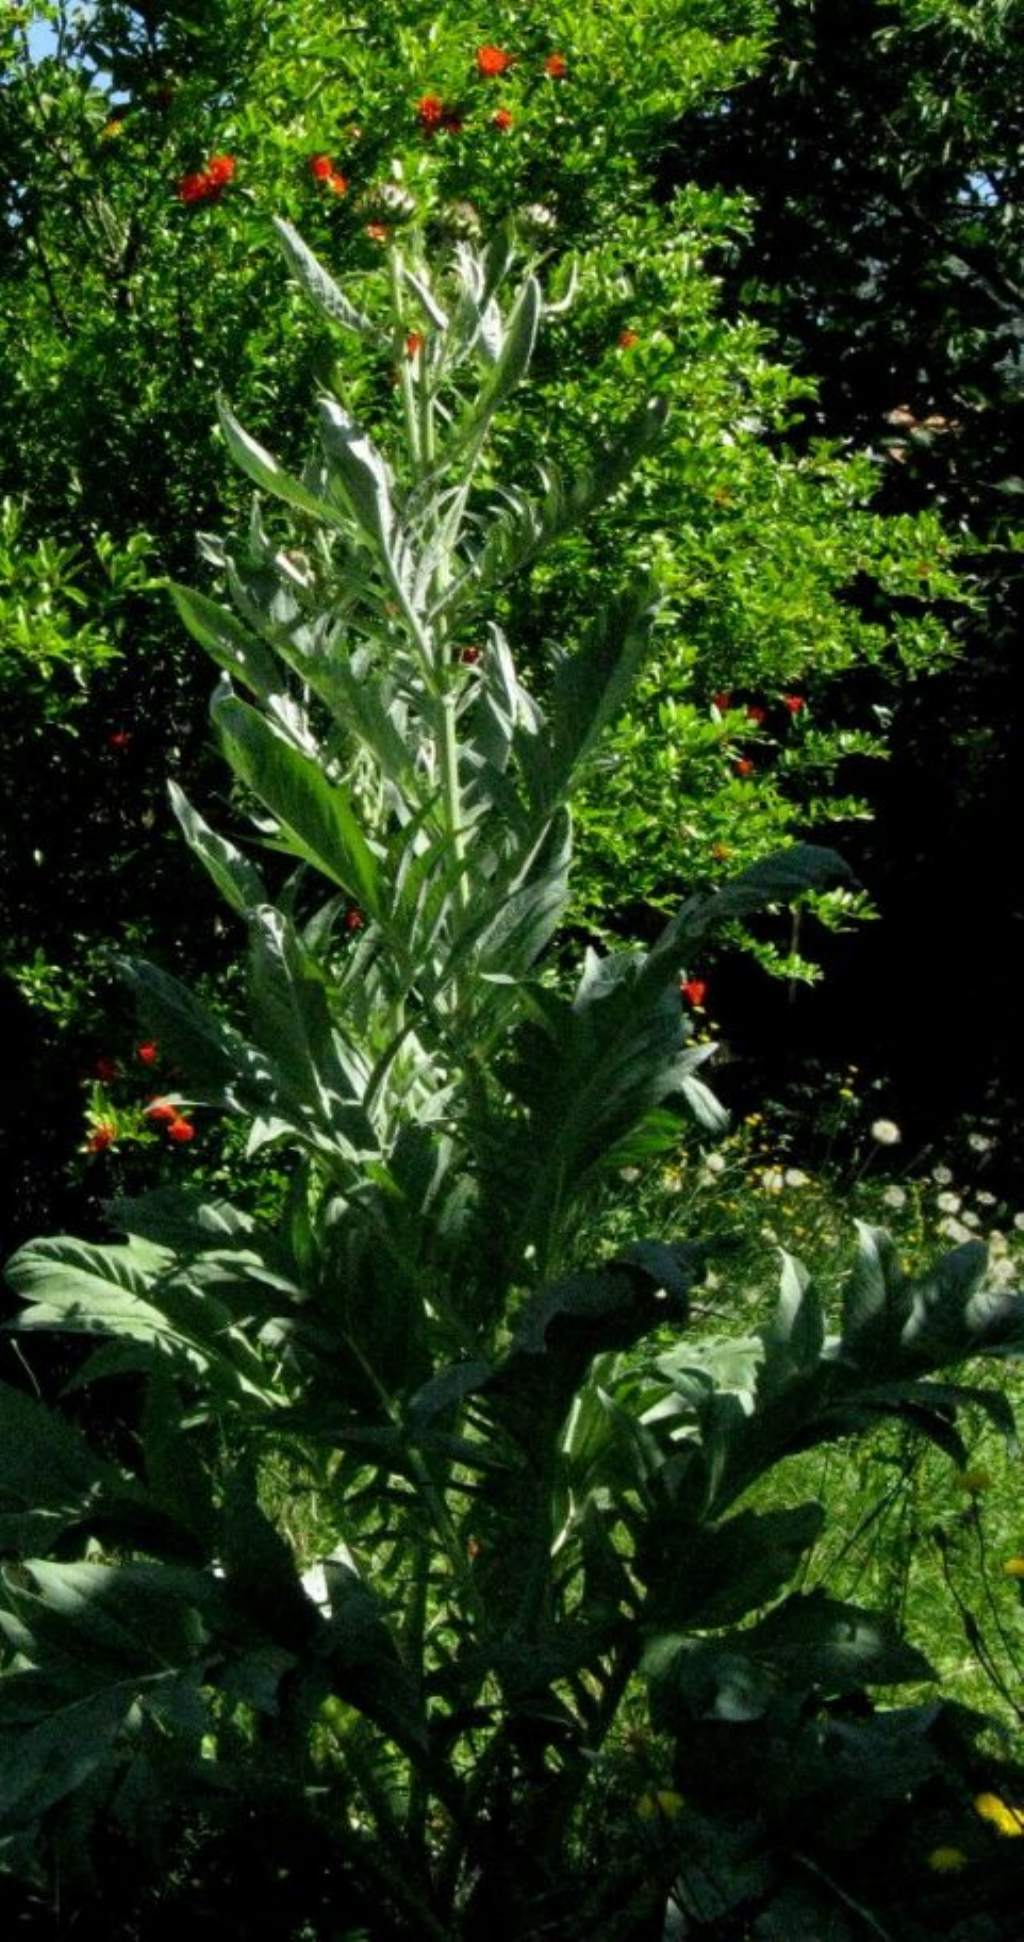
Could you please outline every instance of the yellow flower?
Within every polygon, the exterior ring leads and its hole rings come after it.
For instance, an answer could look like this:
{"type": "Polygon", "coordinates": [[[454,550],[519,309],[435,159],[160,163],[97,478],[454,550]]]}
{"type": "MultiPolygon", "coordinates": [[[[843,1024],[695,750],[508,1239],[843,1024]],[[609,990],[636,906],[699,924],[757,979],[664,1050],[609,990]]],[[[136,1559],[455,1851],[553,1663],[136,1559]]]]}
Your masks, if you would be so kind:
{"type": "Polygon", "coordinates": [[[1018,1579],[1024,1578],[1024,1557],[1014,1556],[1005,1561],[1002,1567],[1003,1574],[1011,1578],[1018,1579]]]}
{"type": "Polygon", "coordinates": [[[124,121],[116,118],[111,120],[100,130],[99,137],[100,141],[109,141],[120,137],[124,132],[124,121]]]}
{"type": "Polygon", "coordinates": [[[963,1472],[958,1479],[958,1487],[969,1495],[978,1495],[992,1488],[993,1479],[989,1471],[983,1468],[975,1468],[963,1472]]]}
{"type": "Polygon", "coordinates": [[[1000,1835],[1010,1838],[1018,1838],[1024,1835],[1024,1812],[1009,1806],[996,1795],[989,1793],[983,1793],[976,1797],[973,1804],[978,1815],[992,1825],[1000,1835]]]}
{"type": "Polygon", "coordinates": [[[683,1797],[670,1790],[659,1790],[643,1794],[637,1802],[637,1814],[643,1821],[652,1822],[657,1819],[674,1820],[684,1807],[683,1797]]]}
{"type": "Polygon", "coordinates": [[[954,1846],[938,1846],[927,1856],[927,1865],[933,1872],[942,1873],[959,1871],[967,1865],[967,1856],[962,1850],[954,1846]]]}

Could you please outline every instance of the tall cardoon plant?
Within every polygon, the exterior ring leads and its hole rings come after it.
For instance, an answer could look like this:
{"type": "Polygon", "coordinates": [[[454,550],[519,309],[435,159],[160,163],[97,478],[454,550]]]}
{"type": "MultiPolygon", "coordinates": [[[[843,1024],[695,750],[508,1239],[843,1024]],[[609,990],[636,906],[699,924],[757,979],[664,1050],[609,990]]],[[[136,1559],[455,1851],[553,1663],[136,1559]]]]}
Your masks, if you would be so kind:
{"type": "MultiPolygon", "coordinates": [[[[681,1110],[718,1125],[678,987],[712,927],[835,876],[836,859],[801,848],[682,908],[652,949],[588,957],[574,990],[543,961],[567,898],[571,789],[649,647],[657,602],[649,587],[596,616],[587,637],[558,649],[543,706],[522,684],[503,625],[506,584],[626,478],[661,432],[658,401],[608,436],[587,474],[527,488],[501,477],[501,416],[528,371],[546,300],[536,268],[508,292],[516,247],[506,233],[438,270],[391,245],[389,281],[357,307],[284,223],[277,226],[293,275],[332,326],[375,343],[401,391],[401,455],[390,464],[334,394],[320,398],[319,453],[300,477],[286,471],[223,407],[224,440],[260,492],[242,551],[206,541],[233,605],[174,587],[181,618],[223,671],[211,715],[251,836],[229,840],[172,790],[182,833],[247,930],[248,1025],[229,1024],[156,965],[128,965],[145,1023],[185,1079],[172,1105],[241,1116],[250,1152],[287,1156],[288,1198],[275,1224],[177,1187],[113,1206],[120,1244],[38,1241],[16,1255],[8,1276],[27,1306],[19,1325],[104,1336],[75,1385],[133,1373],[145,1389],[137,1465],[102,1460],[64,1420],[12,1389],[0,1391],[0,1537],[11,1555],[0,1618],[12,1654],[0,1684],[0,1813],[14,1865],[81,1848],[83,1828],[128,1824],[136,1837],[173,1806],[202,1819],[233,1803],[299,1817],[374,1935],[657,1936],[670,1893],[702,1917],[773,1889],[783,1805],[818,1782],[836,1727],[827,1708],[869,1683],[922,1678],[928,1667],[879,1620],[820,1595],[782,1595],[822,1526],[821,1507],[738,1508],[761,1478],[790,1453],[896,1415],[960,1454],[953,1418],[966,1395],[1003,1420],[1000,1403],[929,1379],[935,1366],[1006,1343],[1020,1325],[1016,1299],[979,1294],[983,1254],[962,1248],[921,1285],[906,1284],[880,1237],[867,1233],[836,1337],[797,1264],[787,1261],[777,1320],[751,1342],[689,1351],[681,1340],[703,1247],[639,1239],[597,1266],[581,1260],[582,1220],[609,1172],[673,1144],[681,1110]],[[626,1697],[646,1671],[672,1788],[656,1790],[645,1834],[605,1864],[579,1832],[626,1697]],[[314,1478],[322,1562],[310,1574],[270,1509],[314,1478]],[[741,1731],[765,1753],[765,1796],[752,1813],[728,1782],[741,1731]]],[[[881,1737],[860,1750],[854,1781],[874,1808],[908,1792],[906,1757],[881,1737]]],[[[949,1749],[921,1722],[912,1786],[943,1771],[949,1749]]]]}

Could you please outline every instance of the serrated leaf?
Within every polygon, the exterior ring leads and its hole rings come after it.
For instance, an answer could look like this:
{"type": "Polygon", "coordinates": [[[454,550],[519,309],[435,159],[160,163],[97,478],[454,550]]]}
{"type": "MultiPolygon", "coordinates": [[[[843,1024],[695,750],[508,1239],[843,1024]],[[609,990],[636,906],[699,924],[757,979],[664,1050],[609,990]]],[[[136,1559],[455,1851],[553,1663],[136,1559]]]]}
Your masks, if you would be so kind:
{"type": "MultiPolygon", "coordinates": [[[[96,1692],[82,1691],[71,1681],[63,1692],[54,1687],[47,1715],[18,1732],[0,1731],[0,1825],[4,1830],[35,1820],[80,1787],[109,1758],[112,1746],[135,1700],[135,1690],[127,1682],[96,1692]]],[[[4,1694],[7,1679],[0,1683],[0,1695],[4,1694]]],[[[18,1682],[33,1675],[16,1674],[18,1682]]],[[[0,1707],[0,1727],[4,1723],[0,1707]]]]}
{"type": "Polygon", "coordinates": [[[618,490],[644,456],[656,447],[664,431],[669,411],[665,400],[651,399],[622,430],[614,444],[610,444],[584,472],[566,481],[554,468],[542,476],[543,496],[535,499],[520,491],[510,491],[508,507],[493,518],[481,545],[450,590],[439,600],[438,611],[446,612],[458,604],[466,589],[492,586],[521,571],[556,540],[575,529],[585,517],[618,490]]]}
{"type": "Polygon", "coordinates": [[[379,868],[360,830],[343,789],[328,782],[318,763],[286,742],[257,711],[231,695],[216,699],[212,712],[231,767],[279,821],[293,851],[342,888],[372,915],[380,914],[379,868]]]}
{"type": "Polygon", "coordinates": [[[825,848],[801,843],[779,852],[749,867],[717,892],[696,894],[684,903],[657,940],[649,960],[653,968],[668,963],[676,966],[691,960],[699,946],[725,923],[741,920],[774,904],[787,904],[807,890],[826,887],[834,881],[850,881],[850,870],[838,854],[825,848]]]}
{"type": "Polygon", "coordinates": [[[356,333],[381,336],[370,318],[351,303],[290,223],[276,215],[272,220],[288,264],[305,293],[328,320],[356,333]]]}
{"type": "Polygon", "coordinates": [[[265,702],[282,687],[281,675],[274,657],[263,642],[249,631],[233,612],[198,591],[173,582],[166,582],[167,588],[180,618],[187,629],[223,671],[246,686],[259,699],[265,702]]]}
{"type": "Polygon", "coordinates": [[[44,1555],[65,1529],[87,1517],[102,1490],[116,1494],[129,1490],[114,1467],[97,1456],[73,1426],[34,1398],[0,1382],[0,1551],[44,1555]]]}
{"type": "Polygon", "coordinates": [[[232,1110],[269,1109],[277,1096],[266,1060],[233,1026],[204,1008],[185,985],[163,969],[144,960],[118,960],[118,969],[133,990],[142,1021],[158,1036],[165,1057],[183,1067],[193,1090],[210,1103],[221,1104],[232,1110]]]}
{"type": "Polygon", "coordinates": [[[560,659],[555,671],[549,706],[550,739],[520,732],[515,747],[535,806],[548,810],[567,794],[574,776],[625,702],[649,645],[654,602],[649,589],[615,603],[593,624],[581,647],[560,659]]]}

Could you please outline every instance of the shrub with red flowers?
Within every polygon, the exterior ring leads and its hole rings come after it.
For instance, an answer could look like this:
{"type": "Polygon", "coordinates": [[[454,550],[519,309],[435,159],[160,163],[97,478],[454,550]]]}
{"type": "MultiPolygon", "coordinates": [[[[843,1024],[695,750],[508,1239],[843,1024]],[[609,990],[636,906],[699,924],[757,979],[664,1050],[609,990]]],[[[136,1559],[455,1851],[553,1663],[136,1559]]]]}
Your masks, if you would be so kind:
{"type": "Polygon", "coordinates": [[[567,71],[567,62],[563,54],[555,52],[549,55],[544,62],[545,71],[550,78],[557,79],[565,78],[567,71]]]}

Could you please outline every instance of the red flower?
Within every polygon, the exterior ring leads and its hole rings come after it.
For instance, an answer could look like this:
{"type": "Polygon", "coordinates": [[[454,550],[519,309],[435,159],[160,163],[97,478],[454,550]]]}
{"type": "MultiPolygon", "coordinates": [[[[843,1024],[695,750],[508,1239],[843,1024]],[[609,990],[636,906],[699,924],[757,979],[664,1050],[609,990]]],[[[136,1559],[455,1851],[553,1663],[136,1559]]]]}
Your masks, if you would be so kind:
{"type": "Polygon", "coordinates": [[[315,179],[325,181],[329,179],[334,172],[331,157],[325,154],[318,154],[309,158],[309,170],[315,179]]]}
{"type": "Polygon", "coordinates": [[[476,665],[481,660],[481,650],[479,646],[471,645],[460,650],[459,658],[462,663],[469,665],[476,665]]]}
{"type": "Polygon", "coordinates": [[[486,77],[501,76],[512,66],[514,57],[496,46],[488,44],[477,49],[476,62],[479,73],[486,77]]]}
{"type": "Polygon", "coordinates": [[[118,1067],[116,1061],[108,1055],[102,1054],[96,1058],[93,1070],[95,1078],[102,1083],[110,1083],[118,1077],[118,1067]]]}
{"type": "Polygon", "coordinates": [[[221,188],[232,180],[236,172],[236,160],[232,155],[220,153],[211,157],[206,166],[206,175],[209,182],[216,188],[221,188]]]}
{"type": "Polygon", "coordinates": [[[216,193],[216,188],[205,171],[188,172],[180,179],[177,192],[180,200],[186,204],[197,203],[208,199],[216,193]]]}
{"type": "Polygon", "coordinates": [[[346,194],[348,189],[348,179],[341,175],[338,171],[332,170],[331,174],[326,178],[326,185],[331,192],[338,196],[346,194]]]}
{"type": "Polygon", "coordinates": [[[720,713],[728,712],[732,706],[732,697],[731,692],[722,691],[715,694],[712,698],[713,704],[720,713]]]}
{"type": "Polygon", "coordinates": [[[167,1126],[167,1137],[176,1144],[181,1144],[189,1142],[195,1137],[196,1130],[193,1124],[182,1117],[175,1117],[167,1126]]]}
{"type": "Polygon", "coordinates": [[[405,342],[405,355],[410,360],[416,357],[423,348],[425,341],[424,334],[418,331],[411,331],[407,336],[405,342]]]}
{"type": "Polygon", "coordinates": [[[435,94],[426,94],[418,100],[417,111],[420,122],[424,129],[431,131],[440,125],[444,117],[445,111],[443,100],[435,94]]]}
{"type": "Polygon", "coordinates": [[[559,53],[553,53],[547,57],[544,64],[546,73],[552,78],[563,78],[567,71],[567,63],[565,57],[559,53]]]}
{"type": "Polygon", "coordinates": [[[86,1150],[91,1153],[104,1151],[115,1142],[118,1136],[118,1130],[116,1124],[110,1121],[103,1121],[97,1125],[87,1139],[86,1144],[86,1150]]]}
{"type": "Polygon", "coordinates": [[[141,1062],[148,1067],[156,1065],[159,1055],[159,1047],[156,1041],[145,1041],[136,1048],[136,1055],[141,1062]]]}
{"type": "Polygon", "coordinates": [[[500,107],[492,117],[492,124],[502,132],[506,132],[511,129],[514,124],[514,118],[511,111],[504,107],[500,107]]]}
{"type": "Polygon", "coordinates": [[[755,772],[755,764],[750,758],[744,757],[740,757],[734,763],[734,768],[737,775],[743,778],[747,778],[755,772]]]}
{"type": "Polygon", "coordinates": [[[766,719],[767,711],[765,707],[759,704],[749,705],[746,711],[748,719],[757,725],[762,725],[766,719]]]}
{"type": "Polygon", "coordinates": [[[795,716],[806,707],[806,701],[803,696],[796,694],[782,696],[784,705],[791,715],[795,716]]]}
{"type": "Polygon", "coordinates": [[[110,748],[119,751],[126,749],[131,743],[133,737],[131,731],[121,729],[110,732],[107,737],[107,743],[110,748]]]}
{"type": "Polygon", "coordinates": [[[159,1125],[173,1125],[180,1117],[178,1110],[169,1100],[157,1098],[150,1102],[144,1109],[144,1116],[153,1123],[159,1125]]]}
{"type": "Polygon", "coordinates": [[[373,241],[383,244],[389,240],[389,230],[386,224],[378,222],[372,222],[365,225],[365,233],[373,241]]]}
{"type": "Polygon", "coordinates": [[[366,925],[363,913],[355,906],[350,906],[345,913],[344,921],[345,929],[351,933],[355,933],[366,925]]]}
{"type": "Polygon", "coordinates": [[[626,328],[620,333],[618,341],[619,347],[627,350],[635,347],[639,341],[639,335],[634,329],[626,328]]]}
{"type": "Polygon", "coordinates": [[[187,173],[179,180],[178,191],[179,199],[189,204],[218,198],[223,187],[233,179],[237,166],[235,158],[228,154],[217,154],[210,159],[202,170],[187,173]]]}
{"type": "Polygon", "coordinates": [[[682,995],[691,1006],[695,1008],[703,1007],[708,988],[705,981],[695,978],[691,978],[680,982],[680,991],[682,995]]]}

